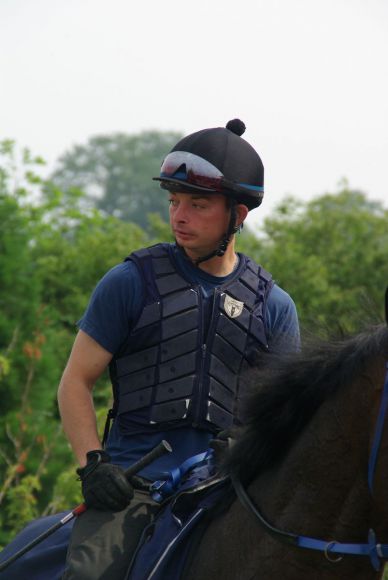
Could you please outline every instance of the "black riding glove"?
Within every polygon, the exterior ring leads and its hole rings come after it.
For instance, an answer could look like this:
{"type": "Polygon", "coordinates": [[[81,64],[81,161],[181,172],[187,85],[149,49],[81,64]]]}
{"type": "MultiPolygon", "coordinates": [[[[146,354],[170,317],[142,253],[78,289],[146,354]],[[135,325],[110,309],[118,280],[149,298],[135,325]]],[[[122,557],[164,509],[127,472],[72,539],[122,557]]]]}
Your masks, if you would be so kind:
{"type": "Polygon", "coordinates": [[[102,450],[96,450],[87,452],[87,463],[85,467],[76,469],[82,484],[82,491],[86,505],[93,508],[104,511],[120,511],[128,506],[134,494],[133,488],[127,479],[123,469],[110,463],[110,457],[108,453],[102,450]]]}

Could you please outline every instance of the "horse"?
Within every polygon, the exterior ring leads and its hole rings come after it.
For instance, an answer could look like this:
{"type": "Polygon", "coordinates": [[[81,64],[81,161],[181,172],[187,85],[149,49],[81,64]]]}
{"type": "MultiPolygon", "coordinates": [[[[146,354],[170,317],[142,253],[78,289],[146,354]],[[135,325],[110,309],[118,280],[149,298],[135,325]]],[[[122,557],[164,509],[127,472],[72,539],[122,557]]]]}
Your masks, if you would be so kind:
{"type": "Polygon", "coordinates": [[[355,336],[319,343],[291,356],[278,358],[273,356],[264,370],[253,370],[248,382],[254,385],[256,392],[249,401],[247,424],[227,453],[222,470],[233,482],[237,495],[228,509],[211,519],[183,576],[184,580],[275,580],[372,580],[382,577],[384,561],[388,554],[388,485],[388,427],[384,422],[388,396],[388,326],[378,325],[355,336]]]}
{"type": "MultiPolygon", "coordinates": [[[[388,502],[386,498],[388,479],[388,428],[385,417],[388,406],[388,325],[379,325],[357,335],[339,340],[319,342],[291,355],[269,355],[264,368],[253,369],[246,380],[253,392],[246,405],[247,415],[244,424],[222,462],[220,479],[232,482],[236,495],[226,497],[224,506],[219,506],[196,535],[197,545],[190,552],[181,580],[276,580],[375,580],[382,577],[384,560],[388,560],[388,502]]],[[[155,580],[153,573],[141,576],[141,580],[155,580]]]]}

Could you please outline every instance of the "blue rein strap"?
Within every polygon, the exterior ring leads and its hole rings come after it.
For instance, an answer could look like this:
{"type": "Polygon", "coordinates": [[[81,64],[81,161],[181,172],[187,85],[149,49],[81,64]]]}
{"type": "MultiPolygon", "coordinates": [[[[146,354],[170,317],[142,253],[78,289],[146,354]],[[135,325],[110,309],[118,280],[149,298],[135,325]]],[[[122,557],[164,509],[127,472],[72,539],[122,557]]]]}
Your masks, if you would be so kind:
{"type": "MultiPolygon", "coordinates": [[[[361,544],[322,540],[296,534],[275,528],[261,514],[254,504],[239,480],[232,476],[232,483],[237,496],[246,509],[254,515],[266,532],[280,540],[289,544],[302,548],[312,549],[323,552],[329,561],[334,562],[341,560],[343,555],[369,556],[373,567],[376,571],[380,570],[381,564],[380,559],[384,560],[388,559],[388,544],[383,544],[377,543],[374,530],[370,529],[368,536],[368,543],[361,544]],[[338,558],[332,558],[329,556],[337,554],[338,558]]],[[[377,459],[388,407],[388,361],[386,367],[387,371],[384,384],[371,452],[368,465],[368,484],[372,495],[373,481],[377,459]]]]}
{"type": "MultiPolygon", "coordinates": [[[[312,549],[323,551],[328,559],[333,562],[338,561],[330,559],[330,554],[346,555],[345,554],[369,556],[373,567],[378,572],[380,568],[380,559],[388,559],[388,544],[380,544],[376,542],[376,536],[374,530],[370,529],[368,536],[368,543],[362,544],[342,543],[334,541],[328,542],[307,537],[302,536],[298,536],[297,546],[312,549]]],[[[380,403],[372,446],[368,464],[368,485],[371,494],[373,494],[373,482],[377,459],[388,407],[388,361],[385,366],[387,370],[380,403]]]]}
{"type": "Polygon", "coordinates": [[[370,456],[369,460],[368,473],[368,484],[371,495],[373,492],[373,481],[380,444],[385,421],[388,405],[388,361],[386,364],[387,371],[380,404],[380,407],[376,424],[375,432],[370,456]]]}
{"type": "Polygon", "coordinates": [[[179,467],[173,469],[167,473],[165,479],[158,480],[153,483],[150,488],[152,498],[159,503],[176,492],[184,476],[193,469],[207,464],[213,457],[214,453],[213,449],[208,449],[207,451],[193,456],[184,461],[179,467]]]}
{"type": "Polygon", "coordinates": [[[343,555],[369,556],[373,567],[376,571],[380,571],[380,559],[388,559],[388,544],[380,544],[376,542],[375,532],[371,529],[368,535],[368,543],[361,544],[322,540],[300,535],[276,528],[265,519],[253,502],[237,477],[232,476],[231,480],[237,496],[241,503],[249,512],[255,516],[259,523],[267,533],[278,540],[289,545],[293,545],[297,547],[315,550],[323,552],[327,560],[334,563],[340,561],[343,555]],[[330,558],[332,554],[337,554],[338,558],[330,558]]]}
{"type": "Polygon", "coordinates": [[[373,567],[378,572],[381,566],[380,559],[388,559],[388,544],[380,544],[376,542],[376,536],[374,530],[370,529],[368,536],[368,543],[361,544],[351,543],[344,543],[333,541],[329,542],[325,540],[321,540],[303,536],[298,536],[298,540],[297,545],[298,547],[322,551],[328,560],[334,563],[341,560],[343,555],[369,556],[373,567]],[[331,559],[330,554],[337,554],[341,556],[337,559],[331,559]]]}

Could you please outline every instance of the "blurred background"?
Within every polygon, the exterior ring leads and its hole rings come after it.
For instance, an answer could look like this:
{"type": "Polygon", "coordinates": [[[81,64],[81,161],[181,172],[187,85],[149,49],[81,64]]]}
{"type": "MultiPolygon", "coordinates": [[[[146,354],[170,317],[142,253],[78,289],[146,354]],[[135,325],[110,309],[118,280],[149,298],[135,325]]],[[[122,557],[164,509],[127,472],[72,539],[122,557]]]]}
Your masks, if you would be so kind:
{"type": "Polygon", "coordinates": [[[229,0],[197,1],[172,0],[135,3],[122,0],[33,0],[2,0],[0,7],[0,65],[1,69],[0,122],[1,134],[43,156],[51,170],[62,155],[96,135],[133,134],[149,130],[172,131],[184,134],[207,127],[224,126],[229,119],[239,116],[247,126],[245,137],[261,153],[266,169],[266,197],[263,205],[253,218],[259,222],[287,192],[307,200],[326,191],[336,191],[339,182],[346,178],[352,187],[362,190],[374,199],[387,200],[386,159],[388,140],[388,36],[387,32],[388,6],[385,0],[271,0],[244,0],[237,4],[229,0]]]}
{"type": "MultiPolygon", "coordinates": [[[[80,500],[71,453],[62,435],[56,404],[56,388],[76,332],[75,323],[82,315],[91,292],[100,277],[134,249],[169,238],[166,195],[150,178],[158,173],[163,157],[180,136],[206,127],[223,126],[232,118],[242,118],[247,128],[244,136],[261,155],[265,168],[265,195],[263,205],[251,213],[237,246],[264,266],[295,300],[304,331],[325,334],[352,333],[383,318],[383,295],[388,281],[387,182],[388,124],[388,4],[383,0],[277,0],[190,2],[171,0],[136,3],[119,0],[33,0],[1,0],[0,11],[0,391],[2,412],[0,419],[0,544],[6,543],[30,518],[68,508],[80,500]]],[[[96,404],[102,425],[110,399],[109,381],[105,376],[96,390],[96,404]]]]}

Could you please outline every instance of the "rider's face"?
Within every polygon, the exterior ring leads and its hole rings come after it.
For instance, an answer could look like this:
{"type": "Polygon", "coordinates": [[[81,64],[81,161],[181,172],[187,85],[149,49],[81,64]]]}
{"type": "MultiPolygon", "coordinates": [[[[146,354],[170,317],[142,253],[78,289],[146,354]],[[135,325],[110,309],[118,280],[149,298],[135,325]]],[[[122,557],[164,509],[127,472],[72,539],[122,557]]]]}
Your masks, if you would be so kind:
{"type": "Polygon", "coordinates": [[[170,203],[170,221],[173,233],[178,244],[183,247],[188,255],[193,258],[199,257],[207,254],[214,250],[223,238],[228,229],[230,215],[230,211],[227,207],[226,202],[226,198],[221,194],[208,194],[170,193],[169,199],[170,203]]]}

